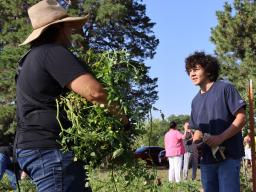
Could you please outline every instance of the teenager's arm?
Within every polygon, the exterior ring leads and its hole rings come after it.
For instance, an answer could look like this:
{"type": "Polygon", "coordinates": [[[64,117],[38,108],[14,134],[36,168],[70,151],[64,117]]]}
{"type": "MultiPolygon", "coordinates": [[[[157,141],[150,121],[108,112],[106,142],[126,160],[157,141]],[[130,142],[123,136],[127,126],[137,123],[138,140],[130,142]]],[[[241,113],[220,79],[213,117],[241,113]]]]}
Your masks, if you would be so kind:
{"type": "Polygon", "coordinates": [[[217,146],[224,142],[226,140],[230,138],[241,131],[241,130],[244,126],[246,122],[246,117],[244,108],[241,108],[236,112],[234,121],[232,123],[229,128],[225,130],[222,134],[218,135],[215,135],[211,136],[205,140],[205,143],[212,147],[217,146]]]}

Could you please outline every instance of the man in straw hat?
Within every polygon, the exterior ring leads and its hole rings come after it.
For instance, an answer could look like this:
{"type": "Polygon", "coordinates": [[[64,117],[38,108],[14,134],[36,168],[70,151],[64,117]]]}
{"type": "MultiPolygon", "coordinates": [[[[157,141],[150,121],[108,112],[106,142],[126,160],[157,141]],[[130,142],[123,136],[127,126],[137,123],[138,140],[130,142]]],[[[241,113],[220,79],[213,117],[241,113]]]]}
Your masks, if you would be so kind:
{"type": "MultiPolygon", "coordinates": [[[[55,142],[59,139],[60,128],[56,118],[56,106],[55,99],[64,92],[69,89],[80,95],[92,103],[107,104],[107,94],[102,86],[79,62],[71,52],[66,48],[70,46],[70,37],[72,30],[81,28],[88,19],[88,16],[82,17],[72,17],[68,16],[64,8],[54,0],[43,0],[28,9],[28,14],[32,24],[33,31],[21,45],[31,44],[31,50],[19,63],[22,68],[18,74],[17,83],[17,121],[18,123],[16,137],[16,152],[17,160],[21,168],[30,176],[37,186],[38,191],[57,192],[70,191],[74,192],[91,191],[91,189],[86,189],[85,184],[86,176],[83,168],[83,164],[79,162],[73,162],[74,157],[72,152],[63,153],[60,149],[59,143],[55,142]]],[[[60,118],[63,128],[70,127],[70,123],[66,118],[65,112],[60,118]]],[[[124,122],[127,122],[126,117],[123,117],[124,122]]]]}

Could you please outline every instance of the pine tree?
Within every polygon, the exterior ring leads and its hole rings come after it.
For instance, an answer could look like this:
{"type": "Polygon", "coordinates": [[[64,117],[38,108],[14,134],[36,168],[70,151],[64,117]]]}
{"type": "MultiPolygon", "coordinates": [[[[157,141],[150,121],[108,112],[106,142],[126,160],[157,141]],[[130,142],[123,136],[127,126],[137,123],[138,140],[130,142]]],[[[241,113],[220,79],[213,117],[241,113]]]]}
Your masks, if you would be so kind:
{"type": "Polygon", "coordinates": [[[12,0],[4,0],[0,2],[0,12],[1,16],[0,23],[0,111],[1,109],[0,118],[0,129],[1,135],[9,135],[14,133],[15,129],[15,122],[14,124],[15,116],[15,108],[14,104],[15,98],[15,80],[14,82],[17,66],[17,62],[23,53],[26,51],[27,47],[19,47],[18,45],[24,38],[25,34],[28,34],[30,29],[29,21],[26,10],[28,5],[29,1],[25,2],[20,0],[10,1],[12,0]]]}
{"type": "Polygon", "coordinates": [[[256,4],[254,1],[246,0],[234,0],[233,4],[225,3],[223,11],[217,11],[217,16],[218,22],[217,26],[212,29],[212,34],[211,38],[212,42],[216,45],[216,53],[220,59],[222,67],[222,71],[221,73],[222,77],[226,78],[236,85],[239,91],[244,95],[246,94],[246,89],[249,79],[253,79],[255,84],[256,78],[256,12],[256,4]]]}

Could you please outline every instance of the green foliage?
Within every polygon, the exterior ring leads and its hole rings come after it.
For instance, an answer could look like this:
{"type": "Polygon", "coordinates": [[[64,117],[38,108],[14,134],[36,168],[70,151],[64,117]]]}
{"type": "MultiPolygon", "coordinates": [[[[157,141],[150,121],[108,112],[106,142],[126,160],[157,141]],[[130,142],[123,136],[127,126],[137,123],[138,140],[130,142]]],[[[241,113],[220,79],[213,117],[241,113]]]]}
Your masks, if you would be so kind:
{"type": "Polygon", "coordinates": [[[169,123],[165,120],[155,119],[153,120],[145,123],[145,128],[144,134],[139,137],[141,138],[137,140],[137,146],[143,146],[141,145],[150,146],[164,146],[163,143],[163,137],[167,130],[168,124],[169,123]]]}
{"type": "MultiPolygon", "coordinates": [[[[20,192],[35,192],[37,191],[35,186],[31,180],[29,179],[25,179],[20,181],[19,182],[20,188],[20,192]]],[[[10,185],[9,180],[6,174],[5,173],[1,181],[0,182],[0,190],[1,192],[14,191],[10,185]]]]}
{"type": "Polygon", "coordinates": [[[20,188],[20,192],[37,192],[37,190],[35,184],[28,178],[20,181],[19,182],[20,188]]]}
{"type": "Polygon", "coordinates": [[[65,109],[69,119],[72,123],[72,127],[66,130],[62,129],[61,138],[62,138],[61,142],[63,149],[67,150],[69,149],[73,150],[77,159],[85,159],[94,165],[99,165],[101,159],[110,154],[112,154],[111,160],[121,155],[126,150],[130,149],[136,137],[141,133],[142,129],[141,125],[144,118],[144,114],[148,112],[144,109],[151,108],[152,103],[148,102],[151,100],[144,94],[135,96],[132,94],[139,92],[147,92],[150,96],[150,90],[143,90],[144,88],[141,84],[142,79],[144,76],[139,67],[134,65],[135,63],[130,61],[130,57],[128,53],[124,51],[118,52],[108,52],[100,54],[95,54],[91,51],[89,51],[85,54],[77,53],[85,63],[89,64],[90,70],[95,76],[104,86],[108,94],[108,99],[109,105],[114,104],[120,106],[120,113],[122,113],[129,117],[131,123],[129,127],[125,129],[120,120],[109,113],[105,106],[99,105],[93,105],[73,92],[60,99],[59,103],[60,107],[65,109]],[[148,100],[146,104],[141,101],[148,100]]]}
{"type": "Polygon", "coordinates": [[[135,164],[134,166],[130,166],[125,164],[120,167],[110,170],[108,170],[104,177],[101,175],[101,171],[99,170],[95,172],[95,170],[90,172],[90,183],[93,189],[93,191],[103,192],[114,191],[122,191],[126,192],[135,190],[136,188],[136,191],[153,191],[151,190],[157,186],[152,185],[148,185],[145,183],[150,182],[154,183],[153,182],[156,177],[155,172],[146,168],[144,164],[135,164]]]}
{"type": "Polygon", "coordinates": [[[240,174],[240,181],[241,191],[245,192],[249,192],[253,191],[252,188],[253,190],[252,177],[252,170],[251,166],[248,166],[247,162],[248,161],[243,159],[242,162],[242,164],[240,174]]]}
{"type": "Polygon", "coordinates": [[[184,122],[188,121],[190,116],[188,115],[171,115],[165,119],[154,119],[151,121],[146,121],[145,123],[144,130],[144,134],[139,137],[136,142],[136,146],[148,145],[153,146],[164,146],[163,141],[164,136],[165,134],[169,129],[169,123],[170,121],[174,121],[177,123],[177,127],[182,133],[184,130],[183,128],[184,122]]]}
{"type": "Polygon", "coordinates": [[[128,192],[132,191],[149,192],[167,192],[171,191],[176,192],[199,192],[201,187],[200,182],[196,181],[183,181],[179,183],[170,183],[164,178],[157,177],[157,170],[153,169],[149,169],[144,166],[146,165],[140,164],[135,164],[131,166],[124,165],[120,167],[113,170],[106,170],[106,172],[103,170],[92,171],[90,174],[91,176],[91,185],[94,191],[100,192],[119,191],[128,192]]]}
{"type": "MultiPolygon", "coordinates": [[[[14,117],[12,116],[15,110],[15,109],[14,105],[2,105],[0,111],[0,120],[2,127],[6,129],[6,127],[12,122],[14,117]]],[[[8,130],[4,130],[6,131],[8,130]]]]}
{"type": "Polygon", "coordinates": [[[183,126],[186,121],[189,121],[190,117],[189,115],[172,115],[167,118],[168,120],[168,122],[175,121],[177,124],[177,129],[182,132],[184,132],[184,130],[183,126]]]}
{"type": "MultiPolygon", "coordinates": [[[[166,178],[158,177],[157,174],[158,170],[146,168],[145,164],[141,163],[136,163],[132,164],[125,164],[119,167],[111,169],[89,169],[90,180],[90,184],[93,190],[99,192],[112,192],[119,191],[128,192],[132,191],[151,192],[167,192],[171,191],[176,192],[199,192],[201,188],[201,184],[200,181],[182,181],[179,183],[172,183],[168,182],[166,178]],[[157,182],[158,179],[160,179],[161,183],[157,182]]],[[[252,192],[251,169],[246,168],[242,167],[240,177],[240,181],[241,191],[246,192],[252,192]]],[[[28,179],[24,179],[26,180],[19,181],[20,185],[21,192],[37,192],[36,188],[32,181],[28,179]]],[[[0,183],[0,191],[11,191],[12,189],[10,185],[6,175],[5,174],[0,183]]]]}
{"type": "MultiPolygon", "coordinates": [[[[87,50],[91,48],[96,52],[102,52],[110,50],[118,50],[125,49],[130,52],[130,63],[141,72],[137,75],[140,82],[137,84],[140,88],[128,90],[131,97],[126,99],[132,99],[137,96],[140,100],[138,100],[141,111],[147,112],[151,105],[157,99],[156,84],[157,79],[148,77],[149,68],[142,61],[146,58],[154,56],[156,47],[160,41],[154,35],[152,29],[154,25],[145,14],[145,6],[140,1],[134,0],[125,1],[127,0],[106,0],[102,1],[94,0],[87,0],[85,1],[72,1],[71,9],[68,10],[69,15],[85,15],[90,12],[90,21],[85,25],[84,32],[81,32],[82,36],[74,35],[72,44],[77,47],[87,50]]],[[[26,10],[40,0],[30,0],[26,1],[18,0],[0,0],[0,11],[1,15],[0,24],[0,105],[7,105],[15,101],[15,85],[14,78],[17,67],[17,62],[28,49],[28,46],[18,46],[31,32],[32,28],[26,10]]],[[[14,124],[13,120],[8,126],[12,129],[14,124]]],[[[10,117],[14,117],[14,110],[12,115],[8,113],[10,117]]],[[[141,112],[139,117],[146,116],[141,112]]]]}
{"type": "Polygon", "coordinates": [[[1,140],[5,143],[9,143],[13,142],[15,130],[16,126],[14,122],[13,124],[15,118],[14,113],[15,115],[15,107],[12,105],[1,105],[0,110],[0,136],[1,140]]]}
{"type": "Polygon", "coordinates": [[[200,192],[201,186],[200,182],[196,181],[183,181],[179,183],[175,183],[165,182],[161,189],[157,191],[166,192],[170,191],[175,192],[200,192]]]}
{"type": "Polygon", "coordinates": [[[2,0],[0,3],[0,11],[1,15],[0,24],[0,112],[1,110],[0,124],[2,127],[0,131],[1,139],[4,134],[6,140],[7,133],[13,133],[15,129],[15,109],[13,105],[15,100],[15,83],[14,79],[16,72],[17,67],[17,63],[19,59],[26,51],[27,47],[18,47],[18,44],[22,42],[31,29],[27,15],[26,11],[28,3],[37,2],[29,0],[25,2],[20,0],[10,1],[12,0],[2,0]]]}
{"type": "Polygon", "coordinates": [[[223,11],[217,11],[216,16],[217,14],[218,23],[216,27],[212,28],[212,34],[211,38],[212,42],[216,45],[216,52],[221,62],[222,69],[221,76],[224,78],[226,78],[236,85],[239,91],[245,96],[249,78],[253,80],[255,84],[256,78],[256,57],[255,53],[256,49],[256,9],[256,5],[255,1],[243,0],[234,0],[233,4],[225,3],[223,11]]]}
{"type": "Polygon", "coordinates": [[[152,58],[155,54],[155,50],[158,44],[159,44],[159,40],[155,36],[152,30],[155,24],[150,19],[146,14],[146,7],[141,0],[105,0],[101,1],[97,0],[86,0],[82,6],[83,11],[90,14],[90,20],[86,26],[86,30],[85,37],[86,41],[84,45],[85,48],[93,48],[95,51],[100,52],[107,51],[111,49],[116,50],[126,49],[130,54],[133,59],[137,59],[142,62],[146,58],[152,58]]]}
{"type": "Polygon", "coordinates": [[[13,190],[11,186],[10,187],[9,179],[8,181],[7,175],[4,174],[4,175],[0,183],[0,191],[9,191],[13,190]]]}

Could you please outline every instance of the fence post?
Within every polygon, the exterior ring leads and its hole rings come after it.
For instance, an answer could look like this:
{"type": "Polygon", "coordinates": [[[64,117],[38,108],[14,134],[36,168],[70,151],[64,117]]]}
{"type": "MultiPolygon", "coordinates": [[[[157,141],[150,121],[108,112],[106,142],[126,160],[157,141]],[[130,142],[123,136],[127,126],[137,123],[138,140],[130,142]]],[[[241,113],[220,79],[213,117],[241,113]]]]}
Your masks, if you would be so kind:
{"type": "Polygon", "coordinates": [[[254,130],[254,102],[253,104],[254,96],[252,80],[249,80],[248,94],[249,104],[249,122],[250,130],[251,146],[252,164],[252,176],[253,188],[253,192],[256,192],[256,175],[255,158],[255,147],[254,130]]]}

